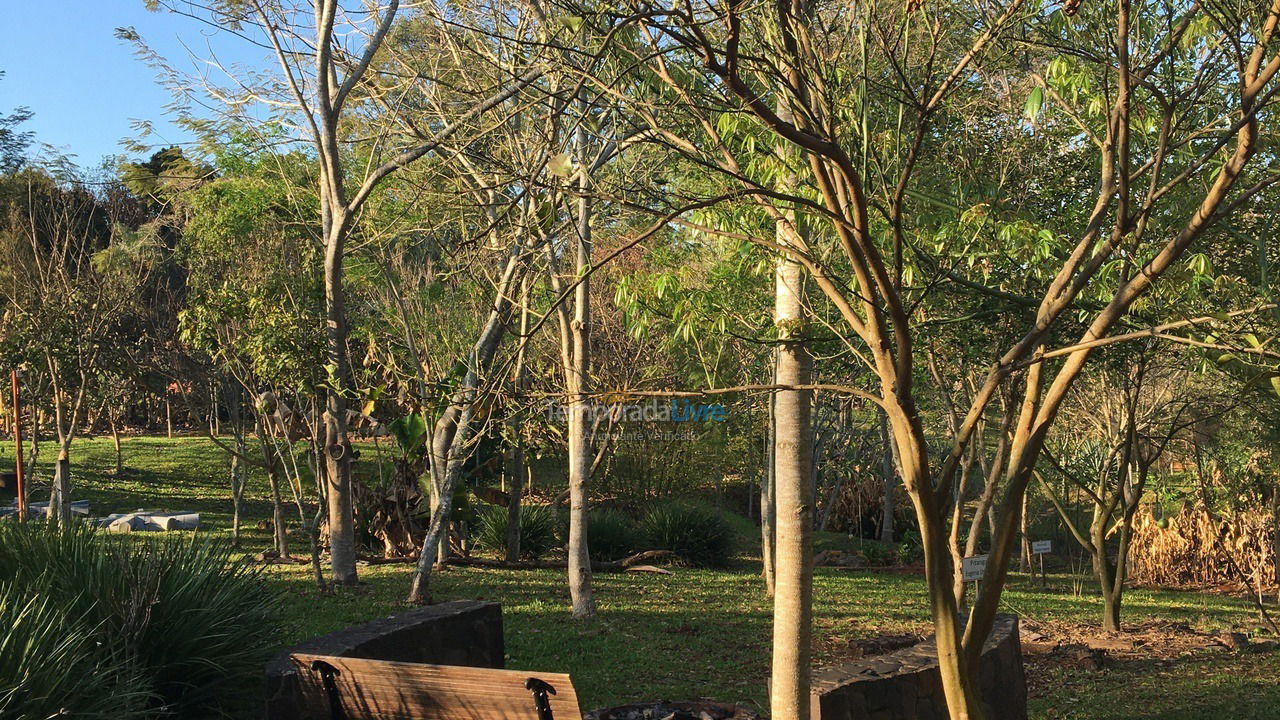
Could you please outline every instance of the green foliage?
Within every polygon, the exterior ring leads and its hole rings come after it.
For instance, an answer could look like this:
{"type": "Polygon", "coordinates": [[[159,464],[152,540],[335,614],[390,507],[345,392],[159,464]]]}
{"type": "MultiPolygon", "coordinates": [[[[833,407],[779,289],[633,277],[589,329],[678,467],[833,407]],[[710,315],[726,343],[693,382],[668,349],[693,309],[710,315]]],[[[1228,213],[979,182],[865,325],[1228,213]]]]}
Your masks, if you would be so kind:
{"type": "Polygon", "coordinates": [[[673,550],[684,562],[694,566],[713,567],[723,566],[729,558],[733,544],[733,531],[720,511],[704,504],[676,501],[657,505],[646,513],[641,524],[647,540],[653,549],[673,550]]]}
{"type": "Polygon", "coordinates": [[[397,419],[388,425],[388,430],[394,438],[402,455],[409,456],[419,451],[428,437],[427,427],[425,419],[421,413],[412,413],[397,419]]]}
{"type": "MultiPolygon", "coordinates": [[[[557,514],[551,507],[542,505],[523,505],[520,510],[521,556],[527,559],[539,559],[560,546],[559,520],[557,514]]],[[[484,505],[478,512],[478,530],[476,540],[480,547],[498,552],[505,552],[508,523],[508,508],[495,505],[484,505]]]]}
{"type": "Polygon", "coordinates": [[[903,537],[897,544],[895,551],[895,557],[898,563],[904,565],[910,565],[919,562],[923,560],[923,554],[922,541],[917,531],[911,530],[903,533],[903,537]]]}
{"type": "Polygon", "coordinates": [[[588,512],[588,546],[591,558],[597,561],[612,561],[622,559],[643,549],[644,536],[635,520],[621,511],[612,509],[597,509],[588,512]]]}
{"type": "Polygon", "coordinates": [[[75,684],[75,701],[90,718],[106,703],[114,704],[112,717],[130,717],[131,707],[183,717],[203,717],[249,709],[237,706],[245,696],[242,688],[255,683],[275,644],[271,629],[277,626],[277,600],[251,568],[231,560],[228,546],[195,540],[116,538],[78,525],[63,532],[38,525],[10,524],[0,525],[0,574],[22,589],[27,603],[0,602],[6,622],[5,647],[22,648],[17,656],[4,652],[1,708],[5,717],[49,717],[40,710],[57,690],[75,684]],[[49,616],[59,617],[57,630],[70,638],[59,644],[49,616]],[[58,656],[66,661],[55,668],[47,663],[58,656]],[[19,711],[10,715],[6,701],[19,711]]]}
{"type": "Polygon", "coordinates": [[[121,657],[103,665],[97,637],[90,633],[67,631],[77,625],[78,618],[68,617],[65,606],[47,593],[32,593],[30,589],[6,582],[0,585],[0,626],[5,630],[0,636],[0,717],[47,718],[63,715],[92,720],[141,717],[149,696],[144,682],[121,657]]]}

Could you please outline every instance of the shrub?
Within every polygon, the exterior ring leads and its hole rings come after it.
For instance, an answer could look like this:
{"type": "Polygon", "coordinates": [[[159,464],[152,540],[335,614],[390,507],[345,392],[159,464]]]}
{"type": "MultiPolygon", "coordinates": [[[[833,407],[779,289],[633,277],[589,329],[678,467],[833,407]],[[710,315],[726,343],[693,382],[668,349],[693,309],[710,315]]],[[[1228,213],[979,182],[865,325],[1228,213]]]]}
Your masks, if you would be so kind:
{"type": "MultiPolygon", "coordinates": [[[[557,514],[551,507],[543,505],[523,505],[520,510],[521,557],[528,559],[538,559],[560,546],[558,528],[559,522],[557,514]]],[[[484,505],[478,512],[478,530],[476,541],[481,547],[501,553],[505,552],[508,522],[508,508],[495,505],[484,505]]]]}
{"type": "Polygon", "coordinates": [[[596,509],[588,512],[588,547],[591,558],[597,561],[610,561],[619,560],[643,549],[644,538],[636,522],[622,511],[611,509],[596,509]]]}
{"type": "Polygon", "coordinates": [[[7,650],[0,682],[0,717],[45,717],[39,709],[63,683],[57,671],[74,677],[72,697],[85,708],[83,717],[93,717],[99,701],[112,702],[111,717],[128,718],[135,702],[151,717],[159,713],[198,718],[227,713],[254,699],[243,688],[255,684],[276,643],[272,630],[277,627],[277,601],[250,566],[231,560],[229,546],[196,540],[117,538],[80,526],[60,530],[9,523],[0,525],[0,577],[9,578],[28,600],[17,604],[0,600],[6,622],[1,630],[4,648],[44,647],[12,657],[7,650]],[[46,621],[48,612],[59,619],[54,629],[83,642],[58,646],[46,621]],[[56,666],[47,666],[50,657],[64,657],[56,666]]]}
{"type": "Polygon", "coordinates": [[[863,544],[862,553],[867,565],[873,567],[886,567],[892,565],[894,561],[895,549],[891,546],[884,543],[873,541],[868,541],[863,544]]]}
{"type": "Polygon", "coordinates": [[[0,717],[49,718],[61,715],[98,720],[113,718],[142,718],[149,698],[145,683],[132,664],[122,657],[100,664],[98,639],[91,633],[77,631],[77,619],[66,617],[47,592],[31,592],[30,587],[20,590],[7,583],[0,586],[0,701],[0,717]]]}
{"type": "Polygon", "coordinates": [[[669,550],[676,553],[684,562],[697,566],[721,566],[728,560],[733,544],[733,531],[721,512],[706,505],[681,502],[670,502],[653,507],[643,518],[642,527],[645,537],[653,549],[669,550]]]}
{"type": "Polygon", "coordinates": [[[898,565],[911,565],[923,561],[923,549],[920,534],[912,529],[903,533],[902,539],[897,543],[895,554],[898,565]]]}

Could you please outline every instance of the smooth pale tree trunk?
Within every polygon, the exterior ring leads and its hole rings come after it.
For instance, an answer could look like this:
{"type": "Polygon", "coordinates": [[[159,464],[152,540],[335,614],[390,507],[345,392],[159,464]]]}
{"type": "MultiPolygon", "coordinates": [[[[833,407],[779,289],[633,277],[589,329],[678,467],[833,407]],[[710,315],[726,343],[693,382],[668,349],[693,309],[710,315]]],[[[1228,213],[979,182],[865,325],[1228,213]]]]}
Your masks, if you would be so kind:
{"type": "Polygon", "coordinates": [[[72,483],[70,457],[70,448],[73,437],[69,434],[65,434],[60,438],[51,493],[48,519],[51,524],[56,523],[61,526],[65,527],[69,525],[72,513],[70,504],[71,500],[72,483]]]}
{"type": "Polygon", "coordinates": [[[334,215],[337,202],[329,202],[325,213],[326,247],[324,269],[328,356],[333,379],[326,393],[326,410],[324,416],[329,540],[333,583],[337,585],[355,585],[357,579],[351,469],[352,451],[347,428],[347,392],[352,388],[347,343],[349,329],[346,315],[343,262],[349,217],[341,210],[339,217],[334,215]]]}
{"type": "MultiPolygon", "coordinates": [[[[576,260],[575,267],[574,315],[570,324],[571,336],[570,367],[565,368],[569,396],[568,431],[568,479],[570,498],[568,553],[568,578],[573,617],[580,619],[593,618],[597,610],[592,590],[592,576],[588,542],[588,483],[594,456],[590,397],[591,329],[590,283],[588,273],[592,262],[591,201],[587,194],[590,188],[588,170],[589,162],[585,122],[579,122],[576,134],[576,142],[579,165],[578,188],[576,260]]],[[[585,113],[589,108],[584,98],[579,103],[585,113]]]]}
{"type": "Polygon", "coordinates": [[[776,425],[774,396],[770,394],[768,410],[765,459],[766,463],[761,483],[760,506],[762,550],[762,573],[765,581],[767,596],[772,597],[775,591],[775,540],[776,536],[775,471],[775,443],[776,425]]]}
{"type": "MultiPolygon", "coordinates": [[[[977,542],[977,536],[971,529],[965,547],[961,547],[959,539],[968,492],[969,479],[976,456],[972,448],[968,453],[954,490],[954,502],[950,527],[949,545],[951,550],[953,569],[953,593],[957,607],[963,608],[967,588],[962,577],[963,558],[975,553],[977,542]]],[[[975,527],[982,513],[980,509],[975,518],[975,527]]]]}
{"type": "MultiPolygon", "coordinates": [[[[776,530],[771,699],[771,717],[775,720],[810,720],[811,620],[813,559],[811,534],[813,512],[811,396],[808,390],[779,390],[775,397],[775,456],[776,530]]],[[[785,257],[777,265],[775,283],[775,319],[781,334],[775,373],[777,385],[798,386],[810,384],[812,360],[803,339],[802,270],[799,264],[785,257]]]]}
{"type": "Polygon", "coordinates": [[[1093,570],[1098,581],[1103,604],[1103,630],[1107,632],[1118,632],[1120,628],[1120,615],[1122,600],[1123,579],[1118,577],[1116,565],[1109,558],[1106,547],[1106,532],[1105,523],[1095,522],[1091,528],[1091,540],[1093,544],[1091,555],[1093,570]]]}
{"type": "MultiPolygon", "coordinates": [[[[430,484],[430,508],[433,513],[440,504],[442,496],[442,490],[445,486],[449,459],[461,413],[461,407],[452,404],[442,413],[433,430],[431,468],[432,480],[430,484]]],[[[443,538],[436,551],[436,565],[443,565],[448,561],[450,550],[449,538],[452,528],[452,517],[446,517],[443,538]]]]}
{"type": "Polygon", "coordinates": [[[1021,540],[1020,565],[1021,572],[1030,572],[1033,566],[1034,560],[1031,551],[1031,541],[1029,535],[1029,520],[1028,503],[1024,500],[1020,520],[1020,536],[1021,540]]]}
{"type": "Polygon", "coordinates": [[[228,418],[231,425],[235,452],[231,455],[229,474],[232,508],[232,537],[233,545],[239,546],[242,520],[242,502],[245,483],[245,470],[243,458],[247,457],[247,446],[242,403],[239,390],[232,390],[227,404],[228,418]]]}
{"type": "Polygon", "coordinates": [[[882,477],[882,513],[880,533],[880,541],[890,545],[894,542],[895,528],[895,501],[896,479],[894,456],[888,426],[887,416],[880,410],[880,424],[883,449],[881,465],[882,477]]]}
{"type": "MultiPolygon", "coordinates": [[[[48,517],[50,524],[56,523],[63,527],[69,526],[72,515],[71,506],[72,479],[70,453],[77,426],[76,421],[83,401],[85,378],[82,372],[80,379],[80,388],[73,403],[68,408],[68,401],[57,382],[53,382],[55,424],[59,443],[59,448],[51,490],[48,517]]],[[[56,367],[51,359],[49,363],[51,376],[56,378],[56,367]]]]}
{"type": "Polygon", "coordinates": [[[114,476],[119,477],[123,474],[123,467],[122,446],[118,423],[113,412],[108,411],[107,416],[113,444],[115,460],[114,476]]]}

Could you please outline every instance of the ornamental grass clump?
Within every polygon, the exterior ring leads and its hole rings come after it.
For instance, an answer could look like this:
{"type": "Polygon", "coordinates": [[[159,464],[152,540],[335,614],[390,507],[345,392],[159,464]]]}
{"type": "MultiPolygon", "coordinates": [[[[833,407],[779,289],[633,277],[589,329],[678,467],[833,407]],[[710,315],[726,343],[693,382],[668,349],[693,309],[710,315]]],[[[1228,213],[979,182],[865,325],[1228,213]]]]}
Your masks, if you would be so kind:
{"type": "Polygon", "coordinates": [[[229,546],[198,539],[115,537],[79,525],[61,530],[38,525],[0,524],[0,643],[0,717],[43,718],[57,716],[96,718],[213,717],[247,713],[259,700],[245,689],[257,686],[263,664],[276,647],[277,600],[250,566],[231,558],[229,546]]]}
{"type": "Polygon", "coordinates": [[[734,532],[721,511],[703,504],[678,501],[658,505],[649,510],[642,519],[641,526],[650,548],[673,551],[686,564],[704,567],[719,567],[726,564],[733,550],[734,532]]]}

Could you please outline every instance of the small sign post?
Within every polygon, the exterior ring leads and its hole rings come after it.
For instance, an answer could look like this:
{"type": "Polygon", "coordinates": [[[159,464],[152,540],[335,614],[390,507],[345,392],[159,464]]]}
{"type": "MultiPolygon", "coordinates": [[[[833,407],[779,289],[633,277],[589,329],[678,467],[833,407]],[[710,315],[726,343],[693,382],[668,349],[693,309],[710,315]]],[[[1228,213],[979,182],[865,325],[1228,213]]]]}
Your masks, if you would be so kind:
{"type": "Polygon", "coordinates": [[[962,558],[962,581],[966,583],[971,582],[975,583],[974,593],[980,592],[980,583],[985,573],[988,556],[986,555],[973,556],[962,558]]]}
{"type": "Polygon", "coordinates": [[[1044,555],[1052,553],[1052,540],[1032,541],[1032,552],[1038,559],[1040,574],[1040,578],[1042,587],[1046,586],[1047,580],[1044,565],[1044,555]]]}
{"type": "Polygon", "coordinates": [[[962,565],[962,580],[965,582],[979,582],[984,576],[988,558],[987,554],[978,556],[972,556],[963,558],[962,565]]]}

